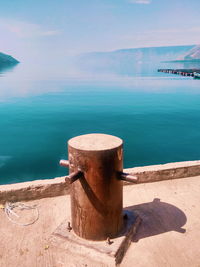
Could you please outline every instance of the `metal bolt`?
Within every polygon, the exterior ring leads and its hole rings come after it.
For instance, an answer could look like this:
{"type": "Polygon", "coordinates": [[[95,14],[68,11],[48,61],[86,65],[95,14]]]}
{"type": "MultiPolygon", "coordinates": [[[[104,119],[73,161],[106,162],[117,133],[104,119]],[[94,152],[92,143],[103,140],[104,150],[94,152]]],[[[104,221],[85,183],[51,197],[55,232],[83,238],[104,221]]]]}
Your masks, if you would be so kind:
{"type": "Polygon", "coordinates": [[[114,242],[110,240],[110,237],[108,237],[106,241],[107,244],[110,245],[114,242]]]}
{"type": "Polygon", "coordinates": [[[72,229],[71,224],[70,226],[70,222],[68,222],[67,230],[70,232],[72,229]]]}
{"type": "Polygon", "coordinates": [[[126,212],[123,217],[126,221],[128,218],[128,216],[126,212]]]}

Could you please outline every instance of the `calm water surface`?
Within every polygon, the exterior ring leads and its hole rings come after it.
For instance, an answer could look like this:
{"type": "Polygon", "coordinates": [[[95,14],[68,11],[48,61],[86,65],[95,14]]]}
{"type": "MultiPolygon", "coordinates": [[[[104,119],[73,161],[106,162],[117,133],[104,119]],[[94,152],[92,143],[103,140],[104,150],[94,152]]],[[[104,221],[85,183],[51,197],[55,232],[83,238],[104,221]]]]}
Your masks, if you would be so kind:
{"type": "Polygon", "coordinates": [[[77,135],[97,132],[111,134],[121,137],[125,144],[125,167],[130,167],[180,161],[200,159],[200,81],[187,78],[159,73],[149,76],[126,77],[114,76],[67,78],[64,74],[54,73],[46,75],[41,72],[28,71],[24,65],[20,63],[17,67],[0,75],[0,183],[3,184],[45,178],[50,178],[66,174],[66,169],[59,167],[58,161],[62,158],[67,158],[67,148],[66,143],[68,139],[77,135]]]}

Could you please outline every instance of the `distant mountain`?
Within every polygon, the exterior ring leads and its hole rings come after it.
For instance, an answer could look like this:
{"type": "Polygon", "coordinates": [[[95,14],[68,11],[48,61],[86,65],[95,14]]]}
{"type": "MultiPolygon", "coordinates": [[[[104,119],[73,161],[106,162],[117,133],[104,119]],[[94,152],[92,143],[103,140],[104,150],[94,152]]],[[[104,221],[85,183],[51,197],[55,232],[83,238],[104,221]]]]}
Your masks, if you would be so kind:
{"type": "Polygon", "coordinates": [[[193,47],[187,54],[184,58],[184,60],[200,60],[200,45],[196,45],[198,46],[193,47]]]}
{"type": "Polygon", "coordinates": [[[80,70],[84,71],[101,72],[110,72],[120,74],[128,74],[126,75],[141,73],[148,73],[153,71],[160,66],[160,62],[173,60],[178,59],[183,59],[186,54],[190,51],[195,48],[195,45],[191,45],[187,46],[176,46],[154,47],[138,48],[124,49],[108,52],[95,52],[91,53],[83,54],[78,57],[78,63],[80,70]]]}
{"type": "Polygon", "coordinates": [[[7,65],[13,65],[18,63],[20,62],[11,56],[0,52],[0,66],[7,65]]]}
{"type": "Polygon", "coordinates": [[[20,62],[11,56],[0,52],[0,73],[10,70],[14,67],[16,67],[14,66],[20,62]]]}

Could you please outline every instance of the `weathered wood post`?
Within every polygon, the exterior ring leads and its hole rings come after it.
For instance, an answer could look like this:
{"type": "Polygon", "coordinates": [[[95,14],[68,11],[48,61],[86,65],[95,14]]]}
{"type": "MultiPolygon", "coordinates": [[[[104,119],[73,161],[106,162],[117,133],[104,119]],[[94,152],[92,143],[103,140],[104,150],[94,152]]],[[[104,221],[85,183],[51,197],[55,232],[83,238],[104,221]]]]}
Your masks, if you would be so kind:
{"type": "Polygon", "coordinates": [[[88,134],[72,138],[68,142],[68,152],[69,160],[60,160],[60,166],[69,167],[69,175],[65,178],[71,185],[71,215],[72,225],[65,220],[56,230],[53,234],[59,239],[52,241],[57,244],[62,236],[62,243],[64,239],[67,250],[75,251],[83,255],[95,255],[104,261],[109,262],[109,267],[111,263],[115,265],[120,263],[130,244],[133,236],[136,232],[141,222],[140,218],[137,214],[130,210],[122,209],[123,196],[122,191],[123,180],[130,182],[137,183],[137,177],[128,173],[123,173],[123,141],[119,138],[114,136],[103,134],[88,134]],[[91,242],[94,241],[102,241],[107,240],[106,242],[91,242]]]}
{"type": "Polygon", "coordinates": [[[77,235],[83,238],[91,240],[103,240],[114,237],[118,234],[122,227],[123,218],[122,217],[122,181],[118,178],[123,169],[123,141],[119,138],[114,136],[102,134],[89,134],[76,137],[69,140],[68,143],[69,163],[70,173],[69,178],[72,178],[71,193],[71,208],[72,228],[77,235]]]}

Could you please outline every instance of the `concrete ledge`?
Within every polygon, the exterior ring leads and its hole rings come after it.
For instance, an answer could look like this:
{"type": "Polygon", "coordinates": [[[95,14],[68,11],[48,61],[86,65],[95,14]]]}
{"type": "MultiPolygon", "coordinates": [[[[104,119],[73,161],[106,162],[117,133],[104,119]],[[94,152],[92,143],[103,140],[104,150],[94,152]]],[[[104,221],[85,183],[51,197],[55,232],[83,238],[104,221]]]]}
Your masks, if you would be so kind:
{"type": "Polygon", "coordinates": [[[0,188],[0,201],[1,203],[5,203],[7,201],[15,202],[25,200],[27,201],[30,200],[38,199],[48,197],[52,197],[64,195],[69,193],[69,183],[65,182],[65,177],[59,177],[57,178],[45,180],[37,180],[29,182],[19,183],[7,185],[1,185],[0,188]]]}
{"type": "Polygon", "coordinates": [[[125,169],[124,172],[134,175],[138,177],[138,182],[136,183],[143,183],[154,182],[173,179],[183,178],[196,176],[200,175],[200,160],[195,160],[197,161],[191,161],[179,162],[163,164],[159,165],[155,165],[125,169]]]}
{"type": "MultiPolygon", "coordinates": [[[[27,200],[25,201],[48,197],[52,197],[64,195],[69,194],[70,188],[69,183],[65,182],[65,177],[59,177],[54,179],[42,180],[36,180],[34,181],[0,186],[0,203],[4,203],[7,201],[17,202],[18,201],[27,200]]],[[[191,161],[171,163],[159,165],[153,165],[149,166],[124,169],[124,172],[132,174],[138,177],[138,183],[145,183],[161,181],[173,179],[189,177],[196,176],[200,175],[200,160],[195,161],[191,161]]],[[[125,182],[125,184],[131,184],[126,182],[125,182]]]]}

